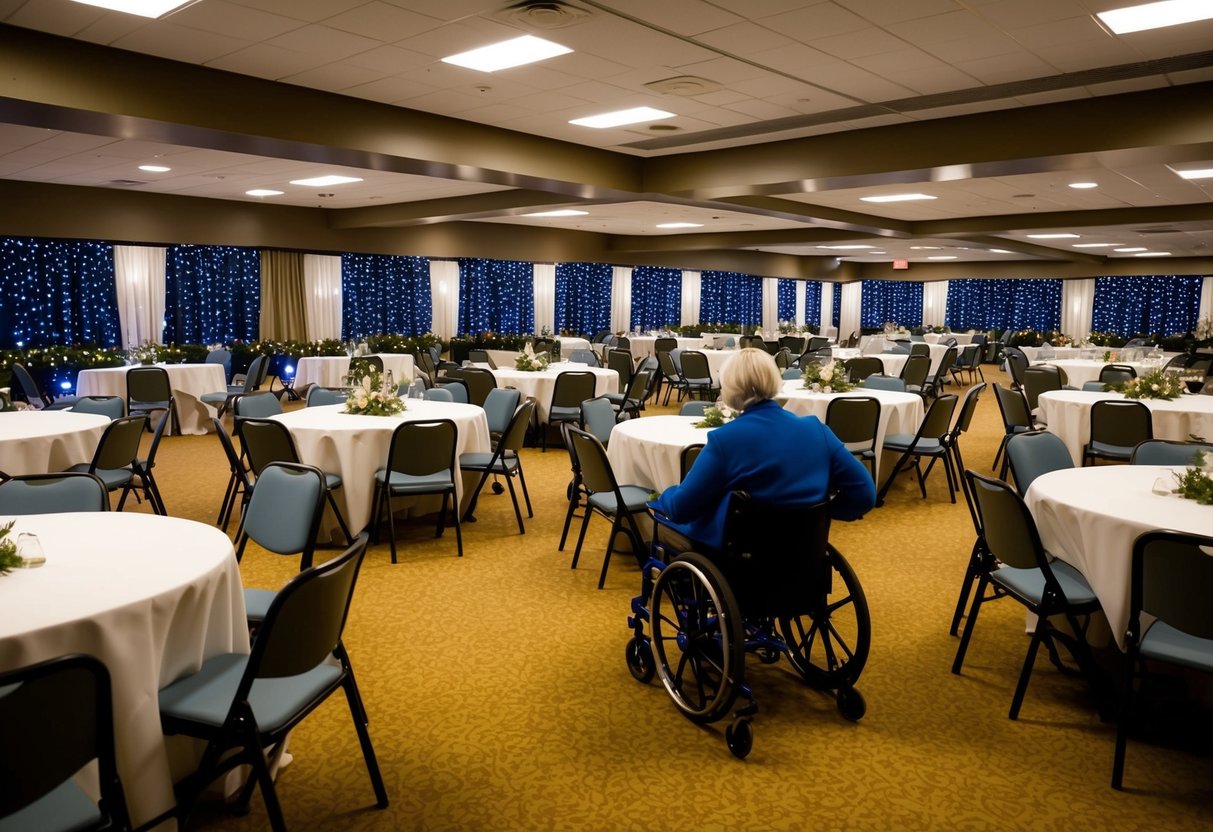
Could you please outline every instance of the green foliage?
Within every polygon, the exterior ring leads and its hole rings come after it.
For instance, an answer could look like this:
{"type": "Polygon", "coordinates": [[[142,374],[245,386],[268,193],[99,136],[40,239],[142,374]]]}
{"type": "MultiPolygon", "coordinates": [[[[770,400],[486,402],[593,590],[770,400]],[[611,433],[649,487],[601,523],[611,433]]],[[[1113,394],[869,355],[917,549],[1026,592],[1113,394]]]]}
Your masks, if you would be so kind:
{"type": "Polygon", "coordinates": [[[1044,339],[1041,333],[1033,329],[1021,329],[1010,334],[1007,341],[1007,346],[1018,347],[1039,347],[1043,345],[1044,339]]]}
{"type": "Polygon", "coordinates": [[[1177,486],[1175,493],[1184,498],[1193,500],[1204,505],[1213,505],[1213,479],[1204,470],[1205,453],[1201,452],[1196,455],[1193,466],[1180,473],[1176,473],[1177,486]]]}
{"type": "Polygon", "coordinates": [[[15,521],[10,521],[0,529],[0,575],[8,574],[13,568],[21,568],[24,564],[24,560],[16,552],[15,542],[8,537],[15,521]]]}
{"type": "Polygon", "coordinates": [[[1128,340],[1114,333],[1093,331],[1088,336],[1088,340],[1092,345],[1113,348],[1118,348],[1124,345],[1128,340]]]}

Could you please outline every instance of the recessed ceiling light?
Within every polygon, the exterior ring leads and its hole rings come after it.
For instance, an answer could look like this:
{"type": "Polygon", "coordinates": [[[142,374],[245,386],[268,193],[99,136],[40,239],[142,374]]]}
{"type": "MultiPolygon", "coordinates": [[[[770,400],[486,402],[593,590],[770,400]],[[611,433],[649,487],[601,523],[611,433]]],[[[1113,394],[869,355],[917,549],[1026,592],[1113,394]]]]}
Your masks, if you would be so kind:
{"type": "Polygon", "coordinates": [[[171,168],[166,166],[158,165],[140,165],[138,169],[146,172],[159,173],[170,172],[171,168]]]}
{"type": "Polygon", "coordinates": [[[291,180],[290,184],[294,185],[318,187],[324,187],[358,182],[363,181],[361,178],[337,175],[328,175],[313,178],[296,180],[291,180]]]}
{"type": "Polygon", "coordinates": [[[943,247],[937,246],[912,245],[910,250],[941,250],[943,247]]]}
{"type": "Polygon", "coordinates": [[[598,128],[607,128],[674,117],[674,113],[645,106],[633,108],[570,120],[569,124],[598,128]]]}
{"type": "Polygon", "coordinates": [[[1143,247],[1123,247],[1114,249],[1115,252],[1119,253],[1123,253],[1144,252],[1148,250],[1147,248],[1143,247]]]}
{"type": "Polygon", "coordinates": [[[282,195],[283,191],[268,189],[253,189],[245,192],[246,195],[258,197],[264,197],[282,195]]]}
{"type": "Polygon", "coordinates": [[[1055,239],[1078,238],[1081,236],[1073,233],[1041,233],[1039,234],[1031,234],[1025,235],[1029,238],[1036,239],[1055,239]]]}
{"type": "Polygon", "coordinates": [[[927,258],[929,260],[952,260],[957,259],[957,256],[953,255],[934,255],[927,258]]]}
{"type": "Polygon", "coordinates": [[[1098,184],[1094,182],[1074,182],[1067,186],[1073,189],[1093,189],[1098,187],[1098,184]]]}
{"type": "Polygon", "coordinates": [[[150,18],[158,18],[172,11],[193,1],[194,0],[74,0],[80,3],[150,18]]]}
{"type": "Polygon", "coordinates": [[[1160,257],[1171,256],[1171,252],[1156,252],[1147,251],[1143,252],[1134,254],[1135,257],[1160,257]]]}
{"type": "Polygon", "coordinates": [[[442,58],[443,62],[485,72],[491,72],[536,62],[560,55],[570,53],[572,49],[544,39],[529,35],[515,38],[442,58]]]}
{"type": "Polygon", "coordinates": [[[1098,17],[1116,34],[1123,34],[1194,22],[1213,18],[1213,6],[1206,0],[1162,0],[1154,2],[1096,13],[1098,17]]]}
{"type": "Polygon", "coordinates": [[[1173,168],[1172,170],[1183,179],[1190,180],[1213,178],[1213,168],[1206,169],[1177,170],[1173,168]]]}
{"type": "Polygon", "coordinates": [[[692,228],[703,227],[704,224],[688,222],[670,222],[655,225],[657,228],[668,229],[692,228]]]}
{"type": "Polygon", "coordinates": [[[1008,250],[998,249],[990,249],[989,251],[990,253],[1005,254],[1010,254],[1014,252],[1008,250]]]}
{"type": "Polygon", "coordinates": [[[1073,248],[1095,248],[1114,247],[1122,244],[1100,243],[1082,243],[1078,244],[1073,244],[1073,248]]]}
{"type": "Polygon", "coordinates": [[[860,200],[875,203],[885,203],[909,201],[930,200],[934,200],[938,197],[920,193],[906,193],[904,194],[895,194],[861,197],[860,200]]]}
{"type": "Polygon", "coordinates": [[[521,216],[532,217],[567,217],[588,215],[589,212],[575,209],[559,209],[549,211],[524,214],[521,216]]]}
{"type": "Polygon", "coordinates": [[[873,246],[864,244],[847,244],[845,245],[818,245],[816,248],[834,250],[855,250],[870,249],[874,248],[873,246]]]}

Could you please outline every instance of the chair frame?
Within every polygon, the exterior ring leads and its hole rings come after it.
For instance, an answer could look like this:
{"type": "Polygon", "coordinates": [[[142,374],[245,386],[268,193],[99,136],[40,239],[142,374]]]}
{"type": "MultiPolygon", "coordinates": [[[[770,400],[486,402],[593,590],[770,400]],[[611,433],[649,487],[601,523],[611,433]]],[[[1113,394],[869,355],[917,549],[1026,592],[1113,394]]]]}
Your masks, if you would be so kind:
{"type": "Polygon", "coordinates": [[[536,405],[533,399],[527,399],[518,406],[505,430],[495,446],[490,459],[482,465],[466,464],[460,459],[460,471],[481,474],[469,499],[463,518],[464,522],[476,522],[474,511],[477,505],[479,496],[490,476],[504,475],[509,490],[520,534],[525,534],[525,528],[513,482],[515,475],[519,479],[527,510],[527,516],[533,519],[533,511],[524,475],[520,452],[536,405]]]}
{"type": "MultiPolygon", "coordinates": [[[[565,421],[577,421],[580,417],[580,405],[582,401],[596,397],[595,393],[597,382],[595,374],[587,370],[583,371],[570,370],[561,372],[556,377],[548,410],[547,429],[553,424],[565,421]],[[589,395],[573,401],[566,387],[576,384],[585,384],[589,395]],[[555,413],[556,407],[567,408],[567,413],[555,413]]],[[[542,451],[546,452],[548,430],[544,428],[541,432],[542,438],[542,451]]]]}
{"type": "Polygon", "coordinates": [[[955,394],[940,394],[931,404],[910,445],[901,454],[877,495],[876,506],[881,506],[892,484],[911,457],[914,457],[914,466],[923,500],[927,497],[925,481],[937,460],[942,459],[948,484],[950,501],[955,504],[956,481],[957,473],[953,471],[953,460],[948,438],[950,434],[952,417],[958,400],[955,394]],[[928,428],[939,428],[932,423],[944,417],[932,417],[937,408],[947,407],[946,421],[937,435],[927,434],[928,428]],[[924,439],[938,441],[938,449],[933,451],[922,451],[917,447],[924,439]],[[924,473],[921,467],[921,456],[928,456],[932,459],[924,473]]]}
{"type": "Polygon", "coordinates": [[[637,556],[642,558],[647,550],[633,512],[627,510],[625,502],[603,446],[592,434],[570,426],[567,430],[572,451],[576,455],[577,463],[581,473],[582,483],[588,497],[601,492],[613,492],[616,507],[613,514],[598,508],[588,499],[570,569],[576,569],[591,515],[596,512],[611,520],[612,525],[608,538],[597,588],[603,588],[615,542],[616,535],[621,531],[627,534],[637,556]],[[600,465],[601,469],[592,479],[603,478],[600,489],[587,482],[586,471],[586,461],[582,458],[583,448],[595,454],[592,464],[600,465]]]}
{"type": "MultiPolygon", "coordinates": [[[[427,494],[441,494],[442,503],[439,509],[435,537],[441,537],[445,531],[449,497],[454,502],[452,516],[456,533],[458,557],[463,557],[461,518],[459,507],[458,486],[460,475],[458,459],[458,428],[451,419],[432,419],[401,422],[393,432],[386,463],[383,469],[385,481],[381,483],[376,476],[374,496],[374,513],[371,520],[371,526],[375,534],[375,542],[378,543],[379,527],[386,509],[389,531],[391,559],[392,564],[398,563],[395,530],[395,519],[391,507],[391,496],[423,496],[427,494]],[[452,476],[450,484],[428,490],[402,492],[398,495],[393,495],[389,475],[396,470],[392,466],[397,459],[398,444],[407,441],[409,434],[434,430],[441,426],[450,431],[450,460],[447,468],[452,476]]],[[[410,472],[397,471],[406,474],[410,472]]]]}
{"type": "MultiPolygon", "coordinates": [[[[57,481],[86,478],[92,481],[98,489],[99,511],[110,511],[108,491],[103,481],[94,474],[80,471],[68,472],[27,474],[8,476],[0,481],[0,495],[7,488],[16,488],[9,483],[26,483],[35,484],[44,483],[49,485],[57,481]]],[[[54,513],[81,510],[74,508],[47,508],[36,513],[54,513]]],[[[0,509],[0,514],[10,515],[15,514],[10,505],[0,509]]]]}
{"type": "Polygon", "coordinates": [[[1004,388],[996,382],[994,382],[995,398],[998,405],[1004,428],[1004,434],[990,469],[998,469],[999,459],[1004,460],[998,476],[1005,481],[1010,462],[1004,456],[1007,444],[1011,437],[1020,433],[1034,430],[1036,426],[1022,392],[1013,388],[1004,388]],[[1023,422],[1015,421],[1019,414],[1007,412],[1009,407],[1022,408],[1023,422]],[[1015,430],[1020,426],[1024,430],[1015,430]]]}
{"type": "Polygon", "coordinates": [[[162,410],[166,411],[164,418],[170,419],[171,432],[180,434],[179,420],[170,379],[167,372],[163,367],[147,366],[131,366],[126,373],[127,397],[126,409],[128,414],[145,413],[149,415],[148,429],[152,430],[151,413],[162,410]],[[163,379],[164,388],[168,394],[167,399],[133,399],[130,389],[132,377],[146,376],[150,378],[153,374],[163,379]],[[166,402],[165,406],[159,406],[161,402],[166,402]],[[150,404],[155,406],[140,406],[150,404]]]}
{"type": "Polygon", "coordinates": [[[237,450],[229,437],[223,424],[217,416],[211,418],[228,461],[230,474],[216,522],[226,533],[238,496],[239,497],[242,517],[251,495],[253,484],[241,454],[237,450]]]}
{"type": "Polygon", "coordinates": [[[1133,448],[1142,441],[1153,438],[1152,413],[1148,407],[1140,401],[1109,399],[1094,402],[1091,407],[1089,418],[1089,440],[1083,450],[1082,463],[1083,467],[1100,459],[1124,462],[1131,460],[1133,448]],[[1129,449],[1124,455],[1110,454],[1093,448],[1093,443],[1101,440],[1097,439],[1097,422],[1105,411],[1109,413],[1137,414],[1131,418],[1144,419],[1145,435],[1139,438],[1130,445],[1116,447],[1125,447],[1129,449]]]}
{"type": "Polygon", "coordinates": [[[827,407],[825,423],[856,458],[869,469],[874,482],[876,481],[880,450],[876,445],[877,436],[879,432],[881,416],[881,404],[878,398],[867,396],[832,397],[827,407]],[[856,408],[862,407],[861,414],[875,406],[870,436],[865,423],[858,422],[853,414],[856,408]],[[866,448],[852,447],[862,442],[869,443],[866,448]]]}

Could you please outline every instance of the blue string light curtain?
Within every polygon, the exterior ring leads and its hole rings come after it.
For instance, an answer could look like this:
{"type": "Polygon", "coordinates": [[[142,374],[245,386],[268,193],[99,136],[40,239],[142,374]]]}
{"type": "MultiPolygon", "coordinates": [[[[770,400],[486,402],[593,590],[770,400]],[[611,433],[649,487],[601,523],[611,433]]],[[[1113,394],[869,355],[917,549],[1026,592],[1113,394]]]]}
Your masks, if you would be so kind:
{"type": "Polygon", "coordinates": [[[777,317],[779,321],[794,321],[796,312],[796,294],[802,282],[790,279],[780,279],[777,283],[777,317]]]}
{"type": "Polygon", "coordinates": [[[116,293],[113,249],[111,244],[82,241],[60,241],[26,238],[0,237],[0,291],[4,300],[0,305],[0,348],[22,348],[94,344],[104,346],[117,346],[121,340],[116,293]]]}
{"type": "Polygon", "coordinates": [[[459,316],[459,332],[470,336],[491,332],[499,334],[526,334],[534,330],[534,284],[532,263],[526,262],[463,258],[458,260],[460,273],[459,316]]]}
{"type": "Polygon", "coordinates": [[[570,332],[590,335],[610,328],[611,308],[612,265],[603,263],[557,263],[555,271],[555,325],[557,332],[570,332]]]}
{"type": "Polygon", "coordinates": [[[1157,334],[1170,335],[1192,331],[1198,321],[1202,276],[1140,276],[1136,277],[1097,277],[1095,285],[1092,330],[1099,332],[1111,332],[1126,337],[1157,334]]]}
{"type": "Polygon", "coordinates": [[[701,275],[701,286],[700,321],[707,323],[738,323],[744,325],[758,325],[762,323],[762,277],[732,272],[704,271],[701,275]]]}
{"type": "Polygon", "coordinates": [[[820,326],[822,285],[821,281],[801,281],[805,288],[805,324],[820,326]]]}
{"type": "Polygon", "coordinates": [[[881,280],[866,280],[862,282],[861,299],[861,328],[881,328],[886,321],[909,327],[917,327],[922,325],[923,293],[923,284],[918,282],[881,280]]]}
{"type": "Polygon", "coordinates": [[[420,335],[430,330],[432,323],[432,303],[429,259],[422,257],[408,256],[343,254],[342,259],[342,338],[359,339],[379,334],[420,335]]]}
{"type": "Polygon", "coordinates": [[[630,318],[632,329],[651,330],[679,324],[681,315],[681,270],[671,268],[640,266],[633,268],[630,318]]]}
{"type": "Polygon", "coordinates": [[[1062,281],[1055,279],[962,279],[948,281],[946,325],[955,330],[972,329],[1034,329],[1040,331],[1056,330],[1060,327],[1062,281]]]}
{"type": "Polygon", "coordinates": [[[260,259],[258,250],[225,246],[176,245],[167,249],[164,341],[171,343],[190,343],[207,344],[237,341],[251,342],[258,340],[260,303],[260,259]]]}
{"type": "MultiPolygon", "coordinates": [[[[840,324],[842,284],[836,282],[833,286],[831,320],[831,325],[837,328],[840,324]]],[[[844,337],[839,332],[839,338],[844,337]]]]}

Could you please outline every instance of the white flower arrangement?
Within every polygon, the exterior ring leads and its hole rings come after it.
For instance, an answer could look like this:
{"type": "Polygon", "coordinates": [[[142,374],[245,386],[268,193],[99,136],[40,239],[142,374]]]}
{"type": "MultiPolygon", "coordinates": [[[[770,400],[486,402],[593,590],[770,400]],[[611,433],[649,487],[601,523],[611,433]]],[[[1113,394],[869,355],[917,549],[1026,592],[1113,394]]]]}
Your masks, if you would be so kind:
{"type": "Polygon", "coordinates": [[[550,354],[546,352],[535,353],[532,345],[529,341],[524,347],[523,351],[515,358],[515,369],[528,372],[537,372],[547,370],[550,360],[550,354]]]}
{"type": "Polygon", "coordinates": [[[1194,332],[1196,339],[1201,341],[1208,340],[1213,340],[1213,317],[1208,317],[1199,321],[1196,326],[1194,332]]]}
{"type": "Polygon", "coordinates": [[[730,421],[736,417],[737,413],[726,405],[721,404],[707,407],[704,412],[702,419],[692,425],[697,428],[710,428],[719,427],[730,421]]]}
{"type": "Polygon", "coordinates": [[[351,389],[343,412],[358,415],[386,416],[402,413],[405,409],[405,401],[398,396],[396,389],[389,388],[376,370],[372,369],[351,389]]]}
{"type": "Polygon", "coordinates": [[[836,393],[847,392],[855,386],[848,380],[846,370],[842,362],[831,360],[821,364],[811,362],[803,371],[804,388],[814,392],[828,393],[836,393]]]}
{"type": "Polygon", "coordinates": [[[1113,384],[1105,385],[1105,389],[1119,391],[1128,399],[1153,399],[1170,400],[1180,397],[1185,391],[1185,384],[1180,374],[1159,369],[1129,380],[1121,384],[1113,384]]]}

